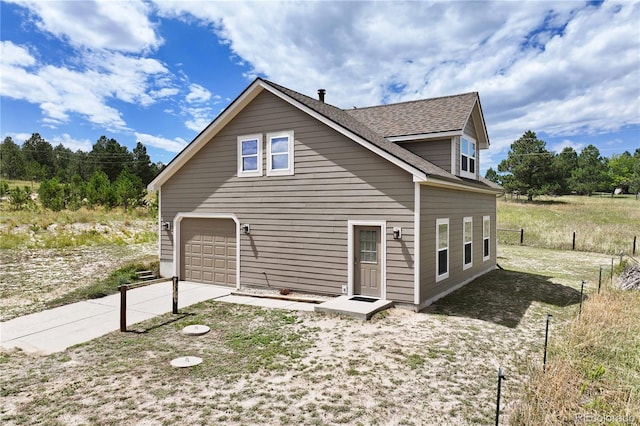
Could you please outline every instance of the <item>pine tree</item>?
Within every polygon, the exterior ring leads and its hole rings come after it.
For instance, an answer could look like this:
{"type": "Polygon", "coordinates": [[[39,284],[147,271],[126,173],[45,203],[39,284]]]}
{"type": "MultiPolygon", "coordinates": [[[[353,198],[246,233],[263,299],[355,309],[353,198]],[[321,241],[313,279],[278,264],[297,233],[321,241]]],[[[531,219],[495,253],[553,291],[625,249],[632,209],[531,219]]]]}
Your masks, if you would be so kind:
{"type": "Polygon", "coordinates": [[[538,139],[536,133],[529,130],[521,137],[513,143],[506,159],[501,162],[498,167],[498,171],[504,173],[503,178],[503,186],[508,191],[516,191],[527,196],[528,200],[532,201],[534,196],[542,194],[548,191],[550,185],[553,181],[553,175],[552,162],[553,154],[546,149],[546,143],[538,139]]]}

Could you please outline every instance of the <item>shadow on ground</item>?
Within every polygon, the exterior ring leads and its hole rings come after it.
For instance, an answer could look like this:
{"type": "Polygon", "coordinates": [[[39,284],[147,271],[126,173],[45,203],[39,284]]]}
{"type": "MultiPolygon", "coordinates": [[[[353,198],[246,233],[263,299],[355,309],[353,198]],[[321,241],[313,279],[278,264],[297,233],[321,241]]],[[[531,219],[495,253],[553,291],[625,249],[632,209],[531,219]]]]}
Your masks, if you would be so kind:
{"type": "Polygon", "coordinates": [[[142,328],[140,324],[145,325],[148,323],[146,321],[142,323],[135,324],[127,327],[126,333],[146,334],[154,330],[171,324],[181,320],[188,317],[194,316],[196,314],[188,313],[181,312],[176,315],[174,315],[164,321],[155,324],[146,328],[142,328]]]}
{"type": "Polygon", "coordinates": [[[532,302],[540,302],[560,307],[578,304],[580,300],[580,292],[574,288],[551,282],[551,277],[546,276],[506,270],[496,270],[477,279],[426,308],[423,312],[474,318],[512,328],[517,327],[532,302]]]}

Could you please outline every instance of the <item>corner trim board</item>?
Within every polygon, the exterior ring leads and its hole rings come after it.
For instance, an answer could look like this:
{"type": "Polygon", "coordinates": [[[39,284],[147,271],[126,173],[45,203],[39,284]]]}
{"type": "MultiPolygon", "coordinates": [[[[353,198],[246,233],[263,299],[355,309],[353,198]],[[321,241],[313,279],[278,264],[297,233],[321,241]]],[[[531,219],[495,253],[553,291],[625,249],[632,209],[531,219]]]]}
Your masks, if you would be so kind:
{"type": "Polygon", "coordinates": [[[420,301],[420,265],[421,261],[420,250],[420,241],[421,211],[420,202],[421,204],[420,184],[417,182],[414,183],[414,304],[418,305],[420,301]]]}

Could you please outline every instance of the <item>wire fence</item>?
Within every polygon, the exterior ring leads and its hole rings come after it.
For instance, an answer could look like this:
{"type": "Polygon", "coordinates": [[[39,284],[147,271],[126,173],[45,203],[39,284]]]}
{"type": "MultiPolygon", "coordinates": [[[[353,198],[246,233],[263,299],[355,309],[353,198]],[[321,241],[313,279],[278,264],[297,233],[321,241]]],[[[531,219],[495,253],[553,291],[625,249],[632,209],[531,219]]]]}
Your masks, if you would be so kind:
{"type": "MultiPolygon", "coordinates": [[[[525,228],[515,229],[497,228],[497,239],[499,244],[514,245],[519,245],[544,248],[586,251],[593,252],[599,252],[590,243],[591,235],[580,235],[575,231],[562,235],[556,235],[555,241],[549,244],[537,235],[527,233],[525,228]]],[[[627,255],[634,257],[639,253],[640,249],[638,246],[638,236],[629,236],[628,241],[623,244],[624,247],[619,254],[621,256],[627,255]]]]}

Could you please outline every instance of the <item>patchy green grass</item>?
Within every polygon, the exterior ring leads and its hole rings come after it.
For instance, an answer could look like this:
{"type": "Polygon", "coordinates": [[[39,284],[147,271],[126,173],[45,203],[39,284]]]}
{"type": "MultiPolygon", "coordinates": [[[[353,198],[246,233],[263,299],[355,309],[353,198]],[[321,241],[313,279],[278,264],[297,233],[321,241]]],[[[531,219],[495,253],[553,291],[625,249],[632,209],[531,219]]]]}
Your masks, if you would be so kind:
{"type": "Polygon", "coordinates": [[[148,270],[155,271],[156,275],[159,276],[159,261],[148,263],[130,263],[110,273],[108,277],[83,287],[78,288],[52,300],[45,303],[46,310],[48,309],[73,303],[80,301],[99,298],[117,293],[119,286],[135,282],[137,278],[136,272],[148,270]]]}
{"type": "MultiPolygon", "coordinates": [[[[501,199],[498,203],[498,240],[500,244],[519,244],[520,235],[518,231],[524,228],[524,245],[545,248],[570,250],[572,247],[573,233],[576,232],[576,250],[581,251],[611,254],[628,253],[632,251],[634,235],[640,238],[640,202],[629,196],[601,197],[565,196],[561,197],[542,197],[531,203],[520,201],[501,199]],[[515,231],[503,231],[509,229],[515,231]]],[[[636,250],[640,251],[640,241],[636,250]]]]}
{"type": "MultiPolygon", "coordinates": [[[[131,333],[116,332],[45,358],[12,351],[0,358],[4,374],[0,386],[3,403],[0,413],[0,422],[11,424],[55,423],[96,424],[142,423],[157,424],[185,423],[190,424],[454,424],[477,425],[490,424],[494,421],[496,372],[501,365],[509,379],[503,383],[504,422],[509,416],[535,366],[540,369],[546,312],[554,313],[554,329],[570,323],[577,310],[575,295],[582,275],[597,273],[598,255],[521,247],[501,248],[501,261],[509,270],[493,272],[440,300],[422,314],[394,308],[365,322],[341,316],[267,309],[210,301],[183,309],[180,315],[167,314],[131,327],[131,333]],[[189,369],[171,369],[168,361],[179,356],[199,356],[204,363],[189,369]],[[212,332],[200,337],[183,336],[179,330],[190,324],[209,324],[212,332]],[[561,279],[553,276],[563,264],[561,279]]],[[[605,373],[593,366],[591,375],[601,381],[611,369],[604,363],[605,373]]]]}

